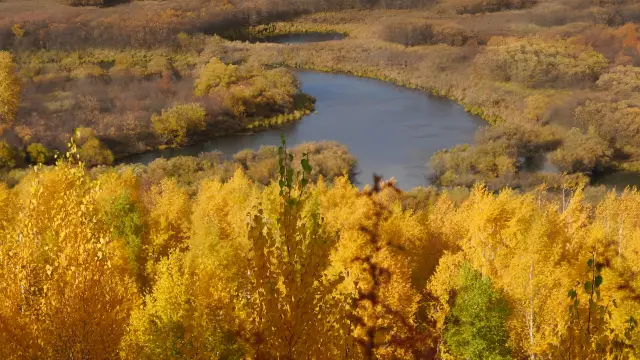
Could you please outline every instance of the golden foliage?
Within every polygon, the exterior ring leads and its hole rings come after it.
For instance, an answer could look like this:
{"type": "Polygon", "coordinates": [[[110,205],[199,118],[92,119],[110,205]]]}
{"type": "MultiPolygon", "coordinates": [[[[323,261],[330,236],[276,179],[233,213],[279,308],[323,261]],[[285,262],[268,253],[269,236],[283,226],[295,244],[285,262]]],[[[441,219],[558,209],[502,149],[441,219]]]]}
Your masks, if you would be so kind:
{"type": "Polygon", "coordinates": [[[0,296],[0,337],[2,344],[1,357],[7,359],[35,358],[64,359],[80,357],[87,358],[111,358],[115,356],[129,318],[130,310],[137,306],[138,296],[134,284],[128,276],[128,265],[122,258],[122,246],[110,236],[109,225],[100,219],[96,199],[99,190],[86,176],[82,168],[60,165],[53,170],[33,173],[10,195],[0,196],[9,208],[3,208],[3,213],[14,214],[17,221],[4,222],[0,230],[0,282],[4,290],[0,296]]]}
{"type": "Polygon", "coordinates": [[[13,59],[10,53],[6,51],[0,51],[0,128],[7,126],[11,126],[14,122],[20,100],[21,84],[17,74],[13,59]]]}
{"type": "Polygon", "coordinates": [[[148,220],[145,225],[146,237],[143,241],[143,249],[147,262],[146,274],[151,275],[155,274],[154,266],[175,251],[185,250],[190,228],[189,216],[190,208],[190,201],[185,191],[178,186],[174,179],[164,179],[158,184],[154,184],[145,196],[143,200],[149,214],[148,220]]]}
{"type": "Polygon", "coordinates": [[[196,80],[194,93],[198,96],[204,96],[209,94],[213,90],[218,87],[227,88],[236,83],[240,80],[238,72],[238,66],[232,65],[226,65],[217,58],[212,58],[204,67],[201,71],[199,78],[196,80]]]}
{"type": "Polygon", "coordinates": [[[183,145],[187,140],[188,133],[200,130],[204,130],[205,126],[206,110],[198,103],[192,103],[188,104],[176,104],[166,110],[162,110],[161,115],[155,114],[151,118],[154,130],[165,144],[167,143],[173,146],[183,145]]]}
{"type": "Polygon", "coordinates": [[[515,358],[562,358],[569,352],[591,359],[595,354],[631,354],[639,336],[630,319],[638,316],[640,284],[634,275],[640,268],[635,260],[640,250],[639,193],[635,190],[609,194],[598,206],[587,205],[578,186],[568,203],[558,204],[541,193],[491,192],[479,185],[464,199],[452,193],[437,193],[409,211],[405,195],[388,182],[360,191],[342,177],[329,184],[322,180],[306,184],[312,170],[305,161],[301,165],[306,177],[296,177],[294,167],[285,167],[279,181],[265,186],[253,182],[239,169],[229,180],[202,179],[193,198],[171,178],[148,182],[131,171],[108,171],[91,178],[82,167],[60,161],[55,167],[31,169],[15,188],[0,185],[0,286],[0,357],[8,359],[39,358],[203,359],[216,358],[412,359],[428,357],[437,350],[445,358],[451,354],[443,334],[456,296],[458,274],[464,263],[487,277],[508,303],[508,345],[515,358]],[[591,312],[584,301],[574,317],[567,292],[582,284],[586,261],[594,257],[602,264],[598,303],[610,304],[609,313],[588,336],[574,337],[591,312]]]}

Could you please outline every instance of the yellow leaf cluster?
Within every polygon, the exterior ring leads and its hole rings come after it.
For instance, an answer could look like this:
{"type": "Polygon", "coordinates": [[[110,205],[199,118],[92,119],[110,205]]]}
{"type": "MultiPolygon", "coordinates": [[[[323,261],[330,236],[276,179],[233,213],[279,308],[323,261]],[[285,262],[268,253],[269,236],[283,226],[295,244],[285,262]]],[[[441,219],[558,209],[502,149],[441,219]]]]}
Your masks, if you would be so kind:
{"type": "Polygon", "coordinates": [[[15,119],[19,103],[21,88],[21,83],[16,70],[11,54],[6,51],[0,51],[0,128],[11,125],[15,119]]]}
{"type": "Polygon", "coordinates": [[[193,197],[170,178],[145,184],[133,171],[108,171],[91,178],[83,168],[62,162],[51,168],[35,167],[14,189],[0,184],[0,287],[0,358],[95,359],[268,359],[272,358],[355,359],[421,359],[437,352],[447,359],[453,358],[443,334],[455,325],[448,317],[455,305],[458,273],[465,265],[487,277],[508,303],[508,347],[514,358],[563,358],[569,354],[587,359],[624,354],[629,359],[639,336],[628,320],[640,313],[637,257],[640,252],[640,193],[634,190],[609,194],[599,205],[588,205],[579,187],[566,203],[559,204],[536,192],[524,194],[506,190],[496,194],[479,185],[463,200],[453,192],[437,192],[430,201],[411,206],[390,182],[361,191],[341,177],[329,184],[321,180],[283,196],[277,183],[266,185],[252,182],[240,169],[226,182],[215,179],[203,179],[193,197]],[[589,259],[595,259],[603,266],[597,300],[611,312],[602,322],[592,322],[585,316],[591,313],[583,285],[589,259]],[[569,310],[572,303],[566,292],[578,290],[577,320],[569,310]],[[594,328],[592,336],[575,339],[585,320],[594,328]]]}

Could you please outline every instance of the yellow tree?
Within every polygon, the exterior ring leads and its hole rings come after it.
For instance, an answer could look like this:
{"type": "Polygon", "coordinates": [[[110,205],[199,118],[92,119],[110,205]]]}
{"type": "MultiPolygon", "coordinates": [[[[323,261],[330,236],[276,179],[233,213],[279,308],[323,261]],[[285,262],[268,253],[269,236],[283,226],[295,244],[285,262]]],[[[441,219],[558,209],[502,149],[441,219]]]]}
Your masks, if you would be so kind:
{"type": "Polygon", "coordinates": [[[252,212],[248,232],[250,248],[247,264],[249,277],[242,288],[238,289],[238,298],[241,303],[238,315],[242,335],[253,356],[260,358],[280,358],[295,359],[314,354],[315,358],[335,358],[344,356],[344,334],[338,333],[342,328],[337,323],[346,321],[336,316],[336,310],[340,305],[332,295],[341,278],[328,279],[324,274],[330,265],[329,256],[338,240],[337,236],[326,231],[313,195],[307,187],[312,168],[306,155],[301,160],[303,171],[296,172],[291,165],[294,156],[287,153],[284,145],[279,148],[280,160],[280,178],[278,184],[273,184],[263,192],[261,204],[252,212]]]}
{"type": "Polygon", "coordinates": [[[490,193],[484,188],[476,188],[469,199],[463,205],[459,216],[464,216],[468,229],[468,234],[462,241],[462,247],[466,256],[476,268],[493,278],[498,286],[503,288],[511,302],[512,312],[510,324],[513,348],[527,354],[532,359],[547,352],[550,345],[559,343],[558,332],[563,330],[568,320],[568,312],[566,308],[566,290],[572,286],[572,273],[566,251],[569,241],[564,224],[556,207],[551,204],[542,203],[532,195],[519,196],[507,189],[496,196],[490,193]]]}
{"type": "MultiPolygon", "coordinates": [[[[424,238],[423,230],[412,214],[404,212],[395,200],[396,190],[392,183],[384,183],[361,193],[345,179],[338,179],[332,187],[319,186],[321,212],[326,220],[327,230],[340,236],[331,258],[332,263],[326,274],[333,278],[344,278],[335,291],[336,296],[349,305],[340,310],[344,317],[350,318],[349,330],[353,339],[349,341],[358,345],[360,354],[354,351],[354,356],[369,358],[410,358],[412,348],[421,342],[415,335],[416,324],[414,320],[418,306],[419,295],[412,283],[413,270],[419,269],[419,262],[410,260],[408,249],[415,250],[420,248],[419,244],[424,238]]],[[[354,346],[347,342],[345,346],[354,346]]]]}
{"type": "MultiPolygon", "coordinates": [[[[592,218],[582,219],[582,224],[576,237],[576,256],[580,262],[576,285],[571,293],[572,305],[572,326],[567,337],[564,350],[576,358],[598,358],[602,356],[613,358],[626,358],[635,351],[637,340],[637,320],[640,309],[638,302],[640,285],[635,274],[639,269],[635,260],[640,252],[640,230],[637,212],[640,201],[640,195],[637,191],[627,189],[621,194],[617,194],[613,191],[598,205],[592,218]]],[[[578,206],[572,202],[568,211],[578,206]]],[[[578,192],[577,200],[582,200],[582,193],[578,192]]]]}
{"type": "Polygon", "coordinates": [[[329,254],[338,238],[325,233],[311,193],[302,191],[306,177],[294,184],[292,169],[287,167],[282,190],[276,183],[260,192],[240,171],[226,184],[215,181],[203,181],[195,203],[193,215],[196,223],[192,230],[188,252],[173,254],[158,263],[152,292],[145,300],[145,306],[134,313],[122,350],[123,358],[207,358],[224,356],[237,357],[244,355],[257,358],[302,358],[313,354],[314,358],[341,358],[341,344],[350,332],[341,333],[335,323],[347,319],[332,315],[341,304],[331,291],[341,279],[326,280],[324,271],[329,265],[329,254]]]}
{"type": "Polygon", "coordinates": [[[0,132],[3,127],[12,125],[15,119],[20,99],[21,84],[11,55],[8,51],[0,51],[0,132]]]}
{"type": "Polygon", "coordinates": [[[237,335],[237,322],[233,295],[248,276],[247,271],[246,255],[249,251],[247,213],[257,204],[258,192],[243,173],[239,171],[225,184],[215,180],[207,180],[201,183],[192,211],[193,224],[188,240],[183,246],[171,247],[167,256],[163,256],[155,266],[152,292],[145,298],[145,306],[133,312],[129,328],[121,349],[121,356],[126,359],[183,359],[236,358],[245,353],[237,335]],[[180,252],[184,245],[188,245],[188,251],[180,252]]]}
{"type": "Polygon", "coordinates": [[[199,260],[194,264],[184,253],[174,252],[157,265],[153,291],[145,297],[145,305],[132,313],[128,331],[122,343],[120,355],[122,359],[138,360],[143,359],[242,359],[244,354],[244,348],[233,331],[235,322],[233,317],[231,293],[225,287],[224,281],[218,281],[206,266],[206,261],[199,260]]]}
{"type": "Polygon", "coordinates": [[[191,225],[190,218],[191,202],[185,190],[179,187],[174,179],[167,178],[162,180],[157,184],[152,185],[149,191],[144,194],[143,201],[147,210],[142,250],[146,261],[146,274],[153,279],[155,264],[167,256],[174,250],[186,251],[191,225]]]}
{"type": "Polygon", "coordinates": [[[39,170],[29,175],[16,189],[12,208],[2,210],[17,214],[3,223],[0,232],[0,285],[4,289],[0,295],[0,357],[8,359],[38,358],[59,359],[79,358],[90,359],[109,359],[117,357],[117,350],[132,308],[136,306],[138,298],[121,243],[112,239],[109,225],[100,216],[96,200],[98,189],[87,177],[82,167],[62,163],[51,170],[39,170]]]}

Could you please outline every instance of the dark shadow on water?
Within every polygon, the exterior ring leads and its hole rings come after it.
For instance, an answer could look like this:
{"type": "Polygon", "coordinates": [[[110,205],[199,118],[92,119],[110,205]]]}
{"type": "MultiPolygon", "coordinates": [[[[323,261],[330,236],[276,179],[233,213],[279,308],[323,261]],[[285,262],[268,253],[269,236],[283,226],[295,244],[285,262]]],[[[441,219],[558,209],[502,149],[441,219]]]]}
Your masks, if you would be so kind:
{"type": "Polygon", "coordinates": [[[242,35],[227,37],[228,40],[246,41],[252,43],[267,43],[290,44],[297,44],[321,42],[342,40],[348,37],[344,34],[336,32],[310,32],[308,33],[294,33],[262,37],[255,37],[248,35],[242,35]]]}
{"type": "Polygon", "coordinates": [[[615,188],[616,191],[622,191],[628,187],[635,187],[640,189],[640,173],[636,172],[621,170],[623,171],[610,172],[601,174],[597,176],[592,179],[592,185],[603,185],[612,190],[615,188]]]}
{"type": "Polygon", "coordinates": [[[298,44],[342,40],[347,37],[343,34],[334,32],[332,33],[315,33],[293,34],[289,34],[281,35],[265,38],[263,42],[267,42],[283,44],[298,44]]]}

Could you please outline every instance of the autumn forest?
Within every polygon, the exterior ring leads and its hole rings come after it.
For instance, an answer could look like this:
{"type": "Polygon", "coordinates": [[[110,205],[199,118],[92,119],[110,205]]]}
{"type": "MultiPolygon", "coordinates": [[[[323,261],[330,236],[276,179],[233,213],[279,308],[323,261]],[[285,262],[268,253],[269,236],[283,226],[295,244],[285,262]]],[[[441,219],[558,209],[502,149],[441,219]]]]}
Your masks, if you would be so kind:
{"type": "MultiPolygon", "coordinates": [[[[640,178],[640,3],[629,0],[0,0],[0,359],[114,359],[432,359],[445,360],[640,359],[640,192],[630,183],[601,185],[604,176],[640,178]],[[128,158],[164,149],[178,149],[235,134],[247,136],[293,127],[316,111],[317,99],[303,91],[295,68],[376,79],[452,101],[483,122],[471,142],[439,150],[428,160],[424,186],[402,190],[392,175],[358,174],[358,160],[344,143],[328,141],[273,145],[231,153],[208,152],[135,163],[128,158]],[[272,39],[298,34],[333,36],[330,40],[283,44],[272,39]]],[[[362,139],[377,128],[362,129],[362,139]]]]}

